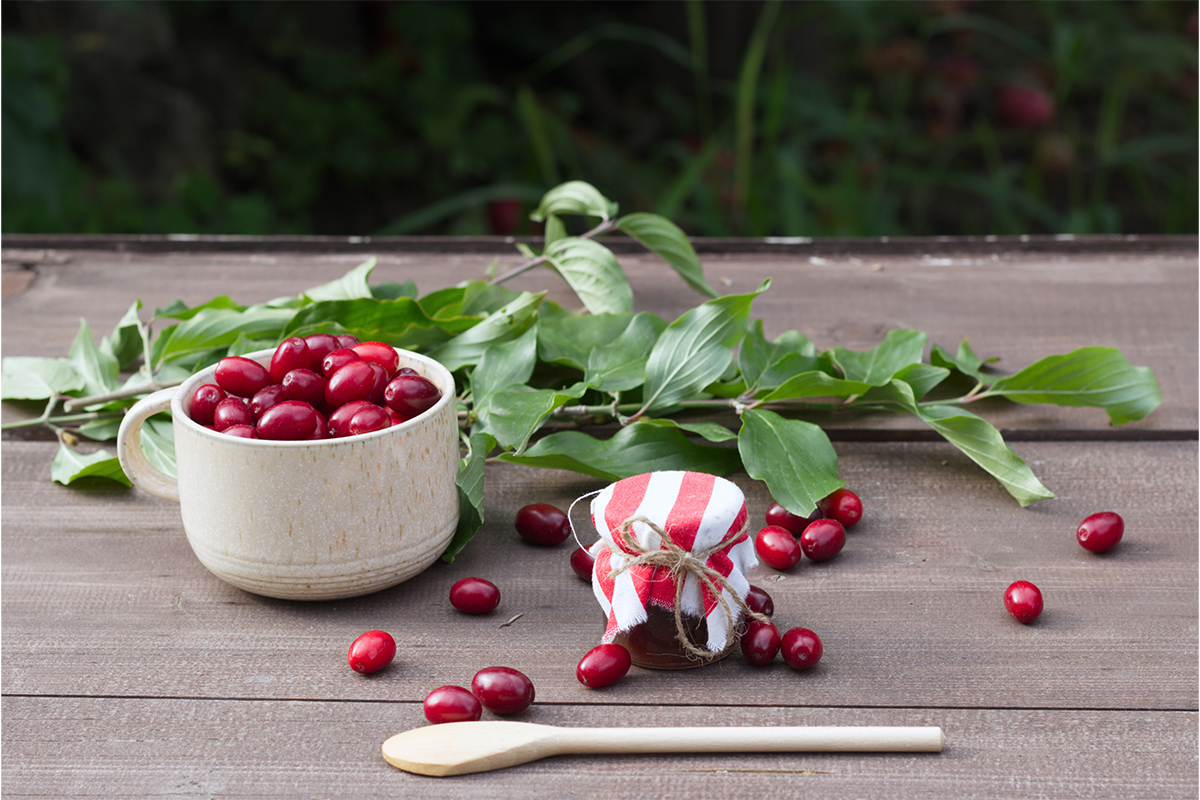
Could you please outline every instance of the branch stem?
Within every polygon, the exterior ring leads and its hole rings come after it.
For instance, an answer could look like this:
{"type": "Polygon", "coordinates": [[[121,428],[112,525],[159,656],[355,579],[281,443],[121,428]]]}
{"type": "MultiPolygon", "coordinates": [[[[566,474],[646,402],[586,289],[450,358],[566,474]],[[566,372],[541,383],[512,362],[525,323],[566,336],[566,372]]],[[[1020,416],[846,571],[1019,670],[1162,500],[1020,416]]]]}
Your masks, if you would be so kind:
{"type": "MultiPolygon", "coordinates": [[[[547,259],[544,254],[535,258],[526,260],[509,271],[488,281],[489,285],[499,284],[530,270],[544,263],[547,259]]],[[[616,224],[614,220],[605,220],[598,226],[582,234],[578,238],[590,239],[616,229],[616,224]]]]}

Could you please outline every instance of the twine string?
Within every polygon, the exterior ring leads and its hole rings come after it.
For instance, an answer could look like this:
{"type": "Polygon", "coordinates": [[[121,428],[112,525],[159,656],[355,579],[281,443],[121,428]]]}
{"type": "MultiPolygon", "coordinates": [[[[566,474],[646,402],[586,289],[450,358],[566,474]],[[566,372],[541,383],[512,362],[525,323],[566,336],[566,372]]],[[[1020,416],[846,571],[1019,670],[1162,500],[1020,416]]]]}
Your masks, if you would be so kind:
{"type": "MultiPolygon", "coordinates": [[[[708,548],[693,552],[680,547],[663,528],[643,516],[638,515],[625,520],[617,530],[618,539],[634,556],[625,553],[625,563],[609,572],[614,580],[618,574],[637,566],[665,568],[676,586],[674,612],[677,638],[686,652],[697,659],[712,656],[715,652],[700,648],[691,642],[684,625],[681,603],[683,589],[687,575],[694,575],[704,588],[717,598],[728,623],[725,644],[718,652],[722,652],[731,646],[736,635],[734,613],[725,597],[726,589],[745,618],[768,622],[768,617],[750,609],[743,599],[732,589],[726,576],[707,565],[708,557],[729,546],[728,538],[708,548]],[[654,549],[644,548],[632,533],[632,525],[638,521],[658,534],[661,540],[661,547],[654,549]]],[[[733,539],[739,537],[747,531],[744,524],[733,539]]]]}

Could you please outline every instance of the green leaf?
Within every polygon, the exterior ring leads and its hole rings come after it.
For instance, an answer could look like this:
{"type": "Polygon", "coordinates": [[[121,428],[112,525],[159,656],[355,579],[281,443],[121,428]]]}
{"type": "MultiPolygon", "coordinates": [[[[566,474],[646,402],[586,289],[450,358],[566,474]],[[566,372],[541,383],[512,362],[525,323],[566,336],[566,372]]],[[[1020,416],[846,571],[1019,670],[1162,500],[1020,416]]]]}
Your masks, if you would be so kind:
{"type": "Polygon", "coordinates": [[[688,285],[710,298],[716,298],[718,294],[705,279],[702,266],[687,236],[677,225],[659,215],[639,212],[622,217],[616,221],[616,227],[665,260],[683,279],[688,285]]]}
{"type": "Polygon", "coordinates": [[[54,481],[67,486],[78,479],[86,477],[95,477],[113,480],[126,486],[132,486],[131,482],[122,470],[118,459],[105,450],[100,450],[87,454],[82,454],[61,443],[59,449],[51,463],[51,476],[54,481]]]}
{"type": "Polygon", "coordinates": [[[786,381],[780,386],[763,397],[761,402],[814,397],[849,397],[865,393],[872,388],[869,383],[839,379],[820,371],[814,370],[798,374],[786,381]]]}
{"type": "Polygon", "coordinates": [[[606,198],[590,184],[580,181],[570,181],[554,187],[544,195],[538,207],[531,213],[529,218],[536,223],[542,221],[551,215],[572,214],[592,216],[608,220],[617,213],[617,205],[606,198]]]}
{"type": "Polygon", "coordinates": [[[521,293],[500,285],[494,285],[475,280],[467,282],[463,285],[464,291],[460,314],[472,316],[486,316],[494,313],[517,299],[521,293]]]}
{"type": "Polygon", "coordinates": [[[565,226],[560,217],[556,214],[551,214],[546,217],[545,223],[543,247],[547,248],[556,241],[568,236],[565,226]]]}
{"type": "Polygon", "coordinates": [[[812,342],[795,330],[788,331],[780,335],[773,343],[767,341],[763,332],[763,323],[760,318],[752,323],[739,349],[738,364],[746,384],[756,391],[776,389],[795,375],[818,369],[818,359],[816,349],[812,342]]]}
{"type": "Polygon", "coordinates": [[[455,335],[469,329],[481,321],[480,316],[453,316],[436,319],[429,316],[419,302],[406,297],[391,301],[364,299],[326,301],[309,304],[295,313],[283,330],[281,337],[300,336],[326,331],[333,324],[365,341],[381,341],[394,346],[418,349],[440,345],[450,340],[455,335]]]}
{"type": "Polygon", "coordinates": [[[490,395],[513,384],[523,384],[529,381],[537,361],[537,347],[538,325],[536,321],[526,331],[516,338],[506,342],[491,345],[486,348],[470,379],[472,396],[476,405],[483,404],[490,395]]]}
{"type": "Polygon", "coordinates": [[[211,309],[222,309],[240,311],[245,308],[227,296],[222,295],[216,297],[201,305],[194,307],[189,307],[178,299],[166,307],[155,309],[152,319],[172,319],[185,320],[190,319],[203,311],[211,309]]]}
{"type": "Polygon", "coordinates": [[[922,363],[914,363],[896,372],[893,379],[905,381],[911,388],[915,399],[919,400],[931,390],[944,381],[950,373],[949,369],[922,363]]]}
{"type": "Polygon", "coordinates": [[[1091,406],[1105,409],[1114,425],[1142,419],[1154,410],[1162,401],[1161,392],[1152,371],[1145,367],[1132,367],[1118,349],[1106,347],[1084,347],[1063,355],[1049,356],[1011,376],[999,379],[987,390],[987,394],[1001,395],[1015,402],[1026,404],[1045,403],[1063,406],[1091,406]]]}
{"type": "Polygon", "coordinates": [[[939,345],[935,344],[931,347],[930,363],[935,366],[955,370],[982,383],[990,382],[991,378],[981,371],[984,360],[975,355],[968,341],[965,337],[960,344],[956,356],[952,356],[939,345]]]}
{"type": "Polygon", "coordinates": [[[862,404],[878,403],[897,406],[900,410],[914,414],[918,413],[916,399],[911,385],[895,377],[883,386],[873,387],[861,397],[862,404]]]}
{"type": "Polygon", "coordinates": [[[900,370],[908,365],[921,362],[926,338],[926,333],[913,330],[890,330],[880,345],[868,351],[851,351],[844,348],[835,348],[828,352],[847,380],[857,380],[877,386],[885,385],[900,370]]]}
{"type": "Polygon", "coordinates": [[[952,406],[935,405],[921,407],[917,415],[983,469],[998,479],[1008,492],[1023,506],[1054,496],[1039,481],[1025,462],[1008,447],[999,432],[991,424],[967,411],[952,406]]]}
{"type": "Polygon", "coordinates": [[[143,304],[139,300],[134,302],[115,326],[110,337],[102,338],[99,350],[115,359],[120,370],[129,367],[143,352],[143,342],[139,329],[140,321],[139,312],[143,304]]]}
{"type": "Polygon", "coordinates": [[[492,434],[500,445],[518,455],[524,450],[533,434],[541,428],[554,411],[568,402],[579,398],[592,386],[584,380],[564,389],[539,389],[520,384],[511,385],[492,394],[483,405],[476,405],[478,424],[475,430],[492,434]]]}
{"type": "Polygon", "coordinates": [[[66,358],[53,358],[13,356],[3,358],[0,362],[0,399],[11,400],[47,400],[56,395],[83,389],[86,384],[83,378],[66,358]]]}
{"type": "Polygon", "coordinates": [[[351,270],[340,278],[325,284],[305,290],[304,295],[314,301],[345,300],[349,299],[370,298],[374,296],[368,282],[369,275],[377,264],[377,257],[373,256],[351,270]]]}
{"type": "Polygon", "coordinates": [[[631,312],[633,303],[632,290],[614,254],[607,248],[593,240],[576,237],[567,237],[554,241],[543,254],[547,263],[560,274],[592,314],[631,312]]]}
{"type": "Polygon", "coordinates": [[[371,295],[375,300],[394,300],[404,297],[414,299],[418,296],[418,290],[416,284],[411,280],[406,280],[403,284],[395,282],[385,282],[370,287],[371,295]]]}
{"type": "Polygon", "coordinates": [[[437,290],[419,299],[418,303],[420,307],[430,319],[441,319],[450,318],[462,315],[462,305],[466,290],[466,285],[460,285],[437,290]]]}
{"type": "Polygon", "coordinates": [[[681,431],[667,427],[639,422],[624,427],[610,439],[602,440],[577,431],[553,433],[537,441],[521,455],[501,454],[497,459],[507,462],[542,468],[567,470],[610,481],[656,470],[690,470],[725,476],[737,470],[740,464],[737,452],[731,448],[703,445],[692,442],[681,431]]]}
{"type": "Polygon", "coordinates": [[[737,439],[738,434],[721,424],[714,422],[683,423],[671,418],[639,419],[640,423],[676,428],[686,432],[698,435],[710,442],[720,443],[737,439]]]}
{"type": "Polygon", "coordinates": [[[120,384],[118,363],[115,357],[100,350],[93,339],[87,320],[81,319],[79,331],[71,346],[68,357],[75,370],[83,379],[85,384],[81,391],[86,396],[108,393],[118,388],[120,384]]]}
{"type": "Polygon", "coordinates": [[[141,433],[141,443],[144,453],[151,464],[167,475],[173,476],[177,475],[173,424],[169,414],[155,414],[144,421],[141,433]]]}
{"type": "Polygon", "coordinates": [[[545,296],[545,292],[534,294],[523,291],[512,303],[492,314],[484,320],[432,351],[429,355],[439,361],[452,372],[464,366],[477,364],[489,345],[513,339],[522,334],[533,322],[538,308],[545,296]]]}
{"type": "Polygon", "coordinates": [[[819,426],[800,420],[789,420],[773,412],[760,409],[749,409],[742,413],[742,427],[738,437],[738,449],[747,472],[752,479],[765,481],[773,499],[795,514],[805,517],[816,508],[817,503],[845,484],[838,477],[837,456],[826,434],[819,426]]]}
{"type": "Polygon", "coordinates": [[[170,361],[192,356],[211,350],[230,346],[241,336],[264,339],[278,339],[296,312],[290,309],[251,306],[242,311],[230,309],[209,308],[182,322],[163,331],[156,339],[152,347],[152,358],[155,366],[170,361]]]}
{"type": "Polygon", "coordinates": [[[541,360],[572,367],[581,371],[586,370],[591,353],[597,348],[613,343],[629,326],[633,318],[632,314],[569,315],[546,318],[539,312],[538,329],[538,355],[541,360]]]}
{"type": "Polygon", "coordinates": [[[741,295],[731,295],[708,301],[684,313],[665,329],[656,342],[647,362],[644,393],[647,411],[657,411],[670,408],[680,401],[693,396],[722,375],[732,360],[731,348],[745,336],[752,301],[769,286],[769,280],[757,292],[741,295]]]}
{"type": "Polygon", "coordinates": [[[454,558],[473,537],[484,522],[483,500],[485,475],[484,470],[485,458],[487,454],[495,445],[495,441],[488,434],[477,434],[469,438],[470,453],[467,458],[460,460],[460,469],[456,477],[460,506],[459,522],[455,533],[441,558],[448,563],[452,563],[454,558]]]}
{"type": "Polygon", "coordinates": [[[609,344],[592,349],[587,361],[586,380],[606,392],[626,391],[640,385],[645,381],[646,365],[652,348],[666,326],[665,322],[652,314],[640,313],[630,319],[624,330],[609,344]]]}

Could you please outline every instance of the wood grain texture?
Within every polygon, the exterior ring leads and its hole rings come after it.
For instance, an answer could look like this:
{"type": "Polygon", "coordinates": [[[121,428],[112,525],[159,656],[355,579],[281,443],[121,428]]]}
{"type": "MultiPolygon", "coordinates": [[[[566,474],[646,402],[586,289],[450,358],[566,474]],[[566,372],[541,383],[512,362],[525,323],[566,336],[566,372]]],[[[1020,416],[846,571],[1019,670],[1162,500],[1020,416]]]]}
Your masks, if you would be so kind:
{"type": "Polygon", "coordinates": [[[940,754],[724,754],[668,756],[560,756],[497,772],[438,779],[411,775],[387,765],[379,752],[383,741],[402,730],[425,724],[418,703],[301,701],[275,702],[6,697],[3,702],[3,788],[6,797],[258,797],[453,798],[774,797],[801,798],[853,797],[990,798],[1186,798],[1196,796],[1197,716],[1195,712],[959,709],[923,710],[811,708],[801,709],[536,704],[521,718],[563,726],[657,725],[667,718],[680,725],[941,725],[948,736],[946,749],[940,754]]]}
{"type": "MultiPolygon", "coordinates": [[[[522,543],[510,526],[518,508],[528,502],[552,502],[566,509],[572,499],[604,485],[569,474],[505,465],[488,467],[485,527],[453,565],[440,564],[399,587],[355,600],[310,604],[259,598],[228,586],[206,572],[188,549],[175,506],[131,490],[77,492],[52,485],[34,470],[51,445],[9,442],[4,448],[3,676],[6,693],[417,701],[439,684],[467,684],[477,668],[501,663],[529,672],[543,701],[702,704],[770,705],[1059,707],[1197,709],[1196,445],[1192,443],[1030,443],[1020,449],[1060,497],[1022,511],[993,481],[947,446],[920,444],[840,444],[841,474],[862,496],[867,512],[837,559],[780,573],[760,565],[749,577],[773,595],[780,627],[804,626],[819,632],[826,654],[816,671],[798,676],[781,663],[756,669],[737,657],[679,675],[641,670],[602,695],[584,690],[574,679],[574,664],[600,637],[603,619],[589,588],[568,570],[569,546],[539,548],[522,543]],[[368,680],[349,672],[344,651],[357,634],[373,627],[390,631],[401,651],[394,669],[368,680]],[[1127,522],[1126,539],[1110,554],[1098,557],[1079,548],[1073,532],[1082,518],[1099,509],[1117,509],[1127,522]],[[487,578],[501,586],[502,605],[488,617],[471,617],[452,610],[446,598],[451,584],[468,574],[487,578]],[[1046,611],[1032,627],[1018,624],[1002,609],[1002,591],[1015,579],[1032,580],[1046,596],[1046,611]]],[[[741,476],[751,514],[760,521],[769,501],[763,487],[741,476]]],[[[589,544],[595,537],[582,506],[574,514],[580,537],[589,544]]]]}
{"type": "MultiPolygon", "coordinates": [[[[951,351],[966,337],[980,356],[1001,358],[997,368],[1012,372],[1043,357],[1088,345],[1117,346],[1133,364],[1152,367],[1163,389],[1164,404],[1149,417],[1122,429],[1197,430],[1197,257],[1194,251],[1169,250],[1142,254],[1038,253],[999,255],[776,256],[769,254],[714,254],[703,259],[709,280],[724,293],[749,292],[770,276],[773,287],[755,302],[753,316],[763,318],[768,337],[795,328],[824,348],[839,346],[862,350],[876,345],[891,328],[917,328],[951,351]]],[[[97,337],[106,333],[136,298],[151,310],[179,299],[195,305],[222,293],[248,304],[294,294],[342,274],[363,260],[362,253],[279,254],[152,254],[73,251],[67,262],[34,264],[37,276],[28,290],[3,299],[3,355],[65,355],[84,315],[97,337]]],[[[482,276],[491,259],[476,253],[382,255],[372,280],[414,280],[423,292],[482,276]]],[[[636,307],[671,320],[704,299],[689,290],[654,256],[632,255],[621,258],[634,290],[636,307]]],[[[977,409],[999,428],[1107,430],[1107,415],[1097,409],[1020,406],[1000,401],[977,409]]],[[[849,415],[820,419],[830,427],[924,429],[907,415],[872,415],[849,415]]],[[[560,278],[539,270],[508,283],[513,289],[548,290],[550,299],[574,306],[579,305],[560,278]]],[[[498,254],[501,270],[520,262],[511,251],[498,254]]],[[[25,414],[5,403],[4,420],[25,414]]]]}

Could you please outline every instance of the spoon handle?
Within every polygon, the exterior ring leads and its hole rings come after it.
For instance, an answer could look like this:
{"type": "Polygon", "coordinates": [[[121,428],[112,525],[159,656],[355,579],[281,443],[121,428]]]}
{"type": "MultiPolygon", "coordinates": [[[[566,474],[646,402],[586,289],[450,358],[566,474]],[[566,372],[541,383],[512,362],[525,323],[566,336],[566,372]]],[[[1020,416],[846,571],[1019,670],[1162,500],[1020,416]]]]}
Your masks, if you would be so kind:
{"type": "Polygon", "coordinates": [[[639,753],[662,752],[689,753],[712,752],[941,752],[946,739],[940,727],[885,727],[881,726],[819,727],[580,728],[561,728],[554,738],[557,751],[563,753],[639,753]]]}

